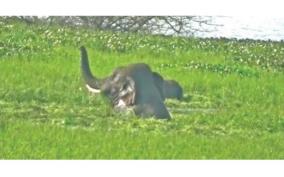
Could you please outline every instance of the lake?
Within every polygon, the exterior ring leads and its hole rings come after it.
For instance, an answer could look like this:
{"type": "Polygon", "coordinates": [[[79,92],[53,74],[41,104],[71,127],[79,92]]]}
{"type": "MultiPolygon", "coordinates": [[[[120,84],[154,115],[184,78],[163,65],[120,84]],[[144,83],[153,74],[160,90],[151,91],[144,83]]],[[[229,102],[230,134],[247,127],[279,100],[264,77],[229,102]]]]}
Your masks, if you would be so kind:
{"type": "Polygon", "coordinates": [[[270,40],[279,41],[284,40],[284,17],[264,17],[262,16],[258,17],[236,16],[232,17],[220,16],[213,16],[211,23],[219,25],[217,26],[206,26],[212,32],[198,32],[193,36],[202,37],[222,37],[231,38],[244,39],[249,38],[247,39],[264,40],[270,40]]]}

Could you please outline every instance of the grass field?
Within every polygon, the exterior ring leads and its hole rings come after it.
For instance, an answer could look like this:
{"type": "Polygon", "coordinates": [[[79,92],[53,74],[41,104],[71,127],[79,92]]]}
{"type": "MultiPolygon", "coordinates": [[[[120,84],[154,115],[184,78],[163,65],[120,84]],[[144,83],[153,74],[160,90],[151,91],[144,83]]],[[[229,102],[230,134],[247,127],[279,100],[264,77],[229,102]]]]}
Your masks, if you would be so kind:
{"type": "Polygon", "coordinates": [[[0,159],[284,159],[284,42],[217,39],[203,39],[116,33],[97,31],[81,28],[39,25],[28,25],[19,22],[0,20],[0,159]],[[99,95],[90,95],[84,87],[79,68],[79,45],[85,45],[89,52],[90,61],[93,72],[99,76],[104,76],[112,72],[115,67],[137,62],[144,62],[150,65],[153,71],[157,71],[167,79],[175,79],[184,87],[185,99],[181,102],[167,99],[166,104],[170,110],[173,118],[168,121],[138,118],[130,114],[119,114],[113,111],[103,98],[99,95]]]}

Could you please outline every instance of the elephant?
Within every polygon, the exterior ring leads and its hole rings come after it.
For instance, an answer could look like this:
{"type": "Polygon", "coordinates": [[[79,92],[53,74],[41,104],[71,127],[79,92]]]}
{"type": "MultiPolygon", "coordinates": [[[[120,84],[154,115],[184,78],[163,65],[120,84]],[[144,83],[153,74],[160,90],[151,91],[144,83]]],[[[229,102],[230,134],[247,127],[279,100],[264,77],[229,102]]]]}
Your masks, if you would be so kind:
{"type": "Polygon", "coordinates": [[[100,93],[107,98],[110,102],[113,108],[117,110],[124,110],[129,108],[133,109],[135,114],[139,117],[154,117],[160,119],[170,119],[171,116],[166,107],[163,101],[167,98],[172,98],[181,99],[183,94],[182,88],[177,81],[171,80],[164,80],[162,76],[156,72],[152,72],[151,68],[146,63],[140,63],[130,64],[126,66],[122,66],[115,69],[109,76],[102,78],[98,78],[92,74],[90,69],[88,56],[86,48],[83,46],[80,47],[81,59],[81,73],[86,86],[89,91],[95,93],[100,93]]]}

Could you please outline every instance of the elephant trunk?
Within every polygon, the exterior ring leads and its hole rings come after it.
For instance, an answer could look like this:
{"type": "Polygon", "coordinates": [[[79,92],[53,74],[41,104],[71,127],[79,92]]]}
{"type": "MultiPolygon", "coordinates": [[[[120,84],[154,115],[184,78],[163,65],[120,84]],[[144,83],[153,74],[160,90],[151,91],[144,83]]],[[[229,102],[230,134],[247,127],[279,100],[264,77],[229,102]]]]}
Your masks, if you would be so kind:
{"type": "Polygon", "coordinates": [[[86,50],[84,46],[82,46],[80,47],[81,57],[81,70],[83,78],[89,91],[97,93],[100,92],[101,84],[101,80],[97,78],[94,76],[93,75],[90,69],[88,58],[88,55],[86,50]]]}

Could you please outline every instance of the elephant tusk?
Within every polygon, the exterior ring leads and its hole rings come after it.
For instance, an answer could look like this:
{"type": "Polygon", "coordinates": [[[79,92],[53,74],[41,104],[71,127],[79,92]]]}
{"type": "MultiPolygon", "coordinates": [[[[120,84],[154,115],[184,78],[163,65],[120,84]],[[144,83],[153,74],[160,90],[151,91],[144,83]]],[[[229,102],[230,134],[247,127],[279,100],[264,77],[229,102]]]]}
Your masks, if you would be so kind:
{"type": "Polygon", "coordinates": [[[86,83],[86,88],[87,88],[89,92],[96,93],[100,93],[101,91],[102,90],[96,89],[95,89],[91,87],[87,84],[86,83]]]}

